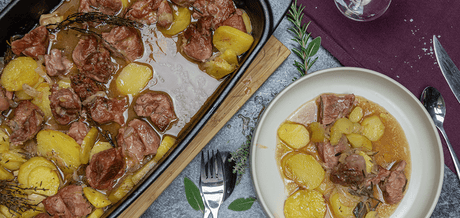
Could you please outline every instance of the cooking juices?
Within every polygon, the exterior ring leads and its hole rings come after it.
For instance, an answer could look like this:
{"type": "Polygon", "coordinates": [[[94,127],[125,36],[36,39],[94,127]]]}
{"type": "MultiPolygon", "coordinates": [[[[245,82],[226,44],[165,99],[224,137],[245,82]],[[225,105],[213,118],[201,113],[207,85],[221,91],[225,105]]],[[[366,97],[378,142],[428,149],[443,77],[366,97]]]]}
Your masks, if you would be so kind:
{"type": "Polygon", "coordinates": [[[279,127],[277,137],[276,160],[288,194],[284,210],[286,217],[302,216],[306,214],[330,217],[389,217],[394,211],[403,197],[409,183],[411,168],[409,147],[403,130],[395,118],[379,105],[360,96],[348,95],[323,94],[318,97],[304,104],[290,115],[279,127]]]}

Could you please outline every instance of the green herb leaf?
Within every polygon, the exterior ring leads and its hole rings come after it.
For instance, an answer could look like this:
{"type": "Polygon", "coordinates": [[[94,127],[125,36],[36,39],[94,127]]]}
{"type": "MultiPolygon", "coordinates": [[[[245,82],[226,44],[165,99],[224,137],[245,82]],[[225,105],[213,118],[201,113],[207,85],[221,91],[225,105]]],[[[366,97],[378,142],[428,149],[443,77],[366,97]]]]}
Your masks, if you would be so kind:
{"type": "Polygon", "coordinates": [[[315,55],[318,51],[320,47],[321,41],[321,37],[317,37],[314,39],[308,44],[307,51],[308,56],[311,57],[315,55]]]}
{"type": "Polygon", "coordinates": [[[186,196],[188,202],[193,209],[196,210],[204,211],[204,205],[200,192],[199,188],[188,178],[186,176],[184,179],[184,184],[186,196]]]}
{"type": "Polygon", "coordinates": [[[252,206],[256,199],[252,197],[248,197],[250,198],[239,198],[233,201],[228,207],[228,209],[235,211],[242,211],[249,210],[252,206]]]}

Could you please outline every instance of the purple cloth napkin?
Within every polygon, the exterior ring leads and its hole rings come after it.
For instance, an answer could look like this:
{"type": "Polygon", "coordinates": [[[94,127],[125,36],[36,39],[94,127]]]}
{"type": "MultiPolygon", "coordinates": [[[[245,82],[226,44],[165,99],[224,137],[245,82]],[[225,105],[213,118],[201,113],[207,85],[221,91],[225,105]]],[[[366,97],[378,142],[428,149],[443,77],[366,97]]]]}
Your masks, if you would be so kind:
{"type": "MultiPolygon", "coordinates": [[[[418,0],[414,1],[394,0],[389,7],[386,13],[376,20],[368,22],[359,22],[348,19],[338,10],[333,0],[298,0],[298,4],[305,6],[303,23],[312,21],[307,30],[313,37],[322,36],[322,46],[326,49],[345,66],[361,67],[377,71],[390,77],[403,85],[418,98],[426,86],[432,86],[438,89],[444,97],[447,106],[446,119],[444,125],[445,130],[456,153],[460,156],[460,135],[457,131],[460,127],[460,104],[450,89],[437,63],[432,40],[434,34],[455,63],[460,68],[460,0],[418,0]]],[[[445,164],[454,172],[453,162],[444,140],[440,134],[443,145],[445,164]]]]}

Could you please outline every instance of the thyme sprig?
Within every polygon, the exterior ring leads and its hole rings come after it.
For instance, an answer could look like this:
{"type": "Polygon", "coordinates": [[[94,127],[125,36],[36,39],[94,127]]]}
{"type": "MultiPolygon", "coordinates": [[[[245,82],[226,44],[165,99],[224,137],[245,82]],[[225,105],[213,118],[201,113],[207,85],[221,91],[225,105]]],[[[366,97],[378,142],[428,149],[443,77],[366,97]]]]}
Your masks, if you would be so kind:
{"type": "Polygon", "coordinates": [[[318,51],[321,44],[321,37],[317,37],[312,40],[308,43],[310,37],[310,33],[307,33],[307,29],[311,21],[306,24],[302,25],[303,13],[305,6],[301,5],[297,6],[297,0],[292,3],[287,18],[294,26],[294,28],[287,28],[296,36],[292,40],[298,43],[300,48],[293,48],[292,51],[303,61],[301,62],[295,61],[294,65],[298,70],[301,76],[305,75],[309,72],[307,72],[316,61],[318,57],[312,60],[312,56],[314,56],[318,51]]]}
{"type": "Polygon", "coordinates": [[[231,153],[231,158],[230,156],[229,161],[234,161],[235,163],[234,170],[233,168],[233,173],[237,173],[237,180],[236,185],[237,183],[238,185],[241,180],[243,175],[245,174],[248,163],[248,160],[250,152],[250,148],[252,136],[251,137],[253,130],[251,127],[251,134],[250,134],[246,136],[247,140],[234,152],[231,153]]]}
{"type": "Polygon", "coordinates": [[[3,205],[7,207],[10,213],[14,213],[15,214],[20,215],[26,211],[31,210],[35,211],[39,209],[37,209],[37,204],[32,203],[27,197],[26,190],[35,190],[33,191],[41,190],[45,191],[48,189],[38,188],[28,188],[20,187],[18,183],[14,182],[10,182],[5,180],[0,180],[0,205],[3,205]]]}

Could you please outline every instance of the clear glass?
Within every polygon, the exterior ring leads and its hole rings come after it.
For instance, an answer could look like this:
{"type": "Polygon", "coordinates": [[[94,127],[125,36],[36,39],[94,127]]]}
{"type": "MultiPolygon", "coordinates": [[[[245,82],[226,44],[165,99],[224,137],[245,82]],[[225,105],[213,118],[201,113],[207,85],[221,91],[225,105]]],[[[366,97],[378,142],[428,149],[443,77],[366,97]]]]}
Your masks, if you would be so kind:
{"type": "Polygon", "coordinates": [[[389,6],[392,0],[334,0],[337,7],[342,13],[345,16],[353,20],[358,21],[371,21],[376,19],[385,13],[389,6]]]}

